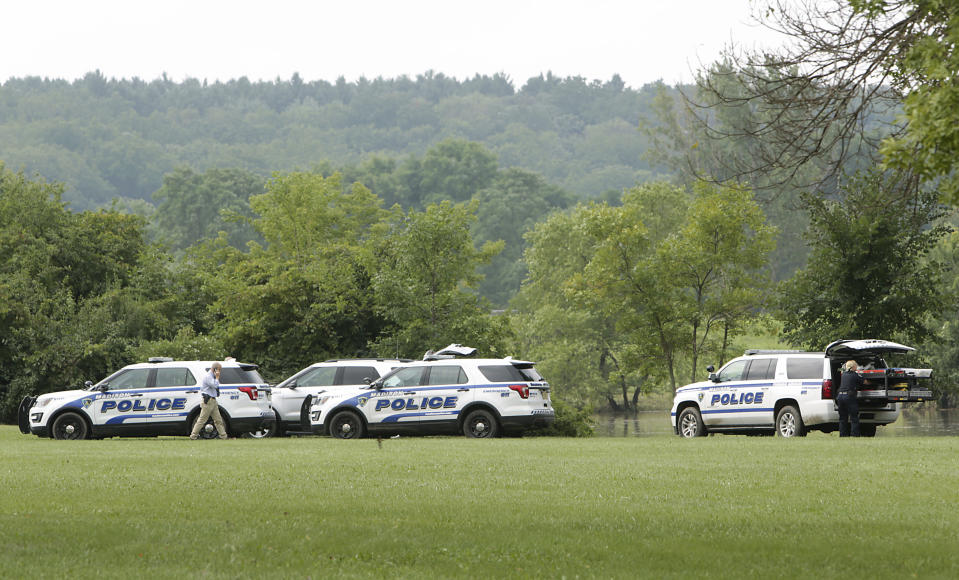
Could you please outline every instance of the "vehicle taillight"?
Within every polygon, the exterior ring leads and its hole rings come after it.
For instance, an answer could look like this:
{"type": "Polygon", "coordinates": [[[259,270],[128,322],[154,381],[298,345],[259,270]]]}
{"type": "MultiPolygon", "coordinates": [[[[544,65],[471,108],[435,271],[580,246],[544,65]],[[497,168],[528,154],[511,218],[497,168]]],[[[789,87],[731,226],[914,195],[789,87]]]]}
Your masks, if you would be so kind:
{"type": "Polygon", "coordinates": [[[833,399],[833,383],[832,379],[826,379],[822,381],[821,396],[822,399],[833,399]]]}
{"type": "Polygon", "coordinates": [[[238,387],[238,390],[248,395],[251,400],[257,400],[258,396],[258,389],[255,387],[238,387]]]}
{"type": "Polygon", "coordinates": [[[529,385],[509,385],[509,389],[513,390],[513,391],[517,392],[522,399],[527,399],[529,396],[529,385]]]}

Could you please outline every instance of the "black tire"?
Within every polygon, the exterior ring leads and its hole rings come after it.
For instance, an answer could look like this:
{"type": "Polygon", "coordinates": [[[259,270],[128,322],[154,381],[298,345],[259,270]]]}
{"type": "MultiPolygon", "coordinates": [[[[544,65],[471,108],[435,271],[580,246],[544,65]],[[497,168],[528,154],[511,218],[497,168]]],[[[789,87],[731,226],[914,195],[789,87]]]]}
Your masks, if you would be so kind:
{"type": "Polygon", "coordinates": [[[860,423],[860,437],[875,437],[877,432],[877,424],[864,424],[860,423]]]}
{"type": "Polygon", "coordinates": [[[89,432],[89,428],[84,418],[76,413],[68,412],[57,417],[54,421],[51,430],[51,435],[54,439],[63,440],[78,440],[88,438],[89,432]]]}
{"type": "MultiPolygon", "coordinates": [[[[206,424],[201,428],[198,437],[201,439],[218,439],[220,435],[211,416],[207,420],[206,424]]],[[[188,434],[192,433],[192,429],[199,417],[199,411],[189,423],[190,427],[188,434]]],[[[223,416],[221,411],[224,424],[229,433],[229,425],[225,416],[223,416]]],[[[230,436],[228,432],[226,436],[230,436]]]]}
{"type": "Polygon", "coordinates": [[[485,409],[478,409],[469,413],[466,417],[463,423],[463,432],[466,437],[471,438],[493,438],[498,436],[499,432],[499,427],[494,415],[485,409]]]}
{"type": "Polygon", "coordinates": [[[684,438],[692,438],[705,436],[706,432],[704,424],[701,417],[700,411],[695,407],[686,407],[679,415],[677,419],[677,431],[679,435],[684,438]]]}
{"type": "Polygon", "coordinates": [[[796,407],[788,405],[781,408],[777,414],[775,422],[775,432],[777,436],[786,438],[795,437],[802,437],[806,435],[806,430],[801,415],[796,407]]]}
{"type": "Polygon", "coordinates": [[[279,436],[278,432],[280,423],[279,419],[274,410],[275,422],[269,427],[262,427],[258,430],[245,432],[240,436],[243,438],[248,438],[259,439],[270,438],[279,436]]]}
{"type": "Polygon", "coordinates": [[[362,438],[365,434],[365,428],[362,420],[354,411],[340,411],[333,416],[329,423],[329,430],[332,437],[340,439],[357,439],[362,438]]]}

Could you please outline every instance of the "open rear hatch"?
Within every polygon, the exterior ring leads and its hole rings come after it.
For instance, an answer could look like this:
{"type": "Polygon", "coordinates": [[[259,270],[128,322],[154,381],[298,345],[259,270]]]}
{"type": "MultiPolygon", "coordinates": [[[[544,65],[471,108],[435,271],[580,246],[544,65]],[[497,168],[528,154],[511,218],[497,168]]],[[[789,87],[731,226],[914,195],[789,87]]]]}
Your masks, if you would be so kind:
{"type": "Polygon", "coordinates": [[[863,378],[865,384],[859,395],[859,399],[882,400],[894,402],[917,402],[929,400],[933,397],[930,382],[932,369],[896,368],[885,368],[884,354],[903,354],[914,352],[915,348],[884,340],[867,339],[869,340],[840,340],[832,343],[824,349],[826,356],[833,360],[856,360],[861,366],[859,373],[863,378]],[[881,362],[882,368],[869,368],[870,363],[881,362]]]}

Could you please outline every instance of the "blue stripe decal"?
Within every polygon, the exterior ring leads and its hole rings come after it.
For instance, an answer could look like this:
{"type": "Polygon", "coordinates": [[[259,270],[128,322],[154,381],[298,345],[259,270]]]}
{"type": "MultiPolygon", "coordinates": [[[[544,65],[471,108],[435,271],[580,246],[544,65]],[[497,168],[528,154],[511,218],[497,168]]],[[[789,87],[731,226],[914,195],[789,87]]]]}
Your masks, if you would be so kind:
{"type": "Polygon", "coordinates": [[[383,419],[380,423],[397,423],[400,419],[413,417],[449,415],[454,417],[459,415],[458,409],[453,411],[441,412],[431,412],[411,413],[392,415],[383,419]]]}
{"type": "Polygon", "coordinates": [[[755,383],[731,383],[721,383],[717,385],[713,385],[704,387],[690,388],[682,388],[677,390],[677,393],[682,392],[692,392],[716,390],[730,388],[750,388],[771,387],[775,384],[773,382],[755,383]]]}
{"type": "Polygon", "coordinates": [[[125,415],[112,418],[103,423],[109,425],[122,424],[125,420],[138,419],[163,418],[170,418],[185,417],[188,413],[160,413],[158,414],[132,415],[125,415]]]}
{"type": "Polygon", "coordinates": [[[703,414],[714,414],[737,413],[747,413],[770,412],[775,410],[772,408],[758,408],[754,409],[750,408],[741,408],[739,409],[731,409],[709,410],[704,410],[700,412],[703,414]]]}

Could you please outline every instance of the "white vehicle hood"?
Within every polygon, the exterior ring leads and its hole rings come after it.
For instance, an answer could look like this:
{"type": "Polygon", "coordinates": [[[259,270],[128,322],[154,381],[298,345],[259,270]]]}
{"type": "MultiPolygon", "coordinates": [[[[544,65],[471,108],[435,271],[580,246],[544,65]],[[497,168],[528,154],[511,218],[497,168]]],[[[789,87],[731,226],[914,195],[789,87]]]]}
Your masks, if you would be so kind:
{"type": "Polygon", "coordinates": [[[686,385],[677,389],[676,393],[678,394],[683,392],[700,390],[705,388],[712,387],[718,384],[712,381],[707,380],[686,385]]]}
{"type": "Polygon", "coordinates": [[[65,403],[76,401],[81,401],[85,398],[93,399],[98,393],[94,391],[79,389],[77,390],[63,391],[39,395],[34,405],[38,407],[56,403],[60,406],[65,403]]]}

